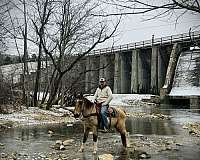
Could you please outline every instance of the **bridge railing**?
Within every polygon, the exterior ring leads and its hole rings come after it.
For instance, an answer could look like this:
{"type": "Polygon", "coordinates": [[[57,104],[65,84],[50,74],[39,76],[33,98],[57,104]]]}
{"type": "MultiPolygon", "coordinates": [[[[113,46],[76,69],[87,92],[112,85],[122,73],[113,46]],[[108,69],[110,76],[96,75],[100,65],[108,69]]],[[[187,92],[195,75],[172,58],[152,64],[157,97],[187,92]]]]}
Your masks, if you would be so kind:
{"type": "Polygon", "coordinates": [[[145,48],[150,47],[154,45],[164,45],[171,44],[179,42],[180,43],[187,43],[192,41],[193,40],[200,40],[200,31],[196,31],[194,32],[186,33],[169,36],[158,38],[152,38],[151,40],[147,40],[138,42],[132,43],[116,46],[94,50],[91,53],[90,51],[90,55],[98,54],[102,54],[109,53],[125,51],[140,48],[145,48]]]}

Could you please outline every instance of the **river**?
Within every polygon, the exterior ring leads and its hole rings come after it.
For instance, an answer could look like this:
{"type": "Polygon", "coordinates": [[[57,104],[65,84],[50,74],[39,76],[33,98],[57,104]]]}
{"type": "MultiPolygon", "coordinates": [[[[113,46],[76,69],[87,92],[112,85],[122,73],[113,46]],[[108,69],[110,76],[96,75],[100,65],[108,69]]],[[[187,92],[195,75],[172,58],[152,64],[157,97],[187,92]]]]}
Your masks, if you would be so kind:
{"type": "Polygon", "coordinates": [[[124,159],[124,160],[133,159],[139,159],[139,151],[144,151],[149,154],[151,159],[173,160],[174,159],[185,159],[198,160],[200,156],[200,142],[199,138],[190,135],[187,131],[182,128],[183,124],[188,123],[200,122],[200,114],[194,112],[189,109],[184,109],[172,108],[168,106],[163,106],[158,108],[134,107],[126,107],[126,111],[129,113],[144,113],[145,115],[160,114],[169,115],[170,119],[165,119],[154,118],[147,116],[128,116],[126,123],[127,130],[129,133],[129,139],[133,146],[129,148],[127,152],[123,152],[120,137],[120,135],[113,130],[108,133],[99,133],[98,146],[98,155],[92,155],[92,135],[89,135],[85,151],[84,153],[78,153],[79,148],[82,140],[83,134],[82,136],[83,128],[81,122],[77,121],[73,124],[40,125],[32,126],[23,126],[9,129],[0,133],[0,151],[2,159],[8,159],[9,156],[24,160],[63,159],[77,159],[96,159],[99,154],[112,154],[114,158],[119,160],[124,159]],[[65,150],[56,150],[50,146],[54,145],[56,140],[68,140],[70,139],[74,140],[70,145],[66,146],[65,150]],[[170,141],[172,149],[161,150],[160,148],[170,141]],[[53,131],[52,135],[47,134],[49,131],[53,131]],[[174,143],[177,148],[173,149],[174,143]]]}

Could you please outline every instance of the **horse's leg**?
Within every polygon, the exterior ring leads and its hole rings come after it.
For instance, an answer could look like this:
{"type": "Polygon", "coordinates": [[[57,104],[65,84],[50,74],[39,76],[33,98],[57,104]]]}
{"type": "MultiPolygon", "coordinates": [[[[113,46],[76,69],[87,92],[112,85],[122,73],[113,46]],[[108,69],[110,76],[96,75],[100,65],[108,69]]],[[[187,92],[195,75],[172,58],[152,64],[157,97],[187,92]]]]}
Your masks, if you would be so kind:
{"type": "Polygon", "coordinates": [[[127,148],[127,133],[125,125],[125,120],[119,120],[117,124],[116,125],[116,130],[120,133],[122,142],[124,148],[127,148]]]}
{"type": "Polygon", "coordinates": [[[127,147],[127,144],[126,133],[122,132],[120,133],[121,137],[122,143],[125,148],[127,147]]]}
{"type": "Polygon", "coordinates": [[[87,128],[86,128],[84,132],[84,134],[83,141],[79,150],[79,152],[83,152],[84,150],[85,143],[87,140],[89,134],[89,130],[91,129],[87,128]]]}
{"type": "Polygon", "coordinates": [[[94,145],[93,154],[96,154],[97,152],[97,140],[98,136],[97,127],[94,127],[93,130],[93,141],[94,145]]]}

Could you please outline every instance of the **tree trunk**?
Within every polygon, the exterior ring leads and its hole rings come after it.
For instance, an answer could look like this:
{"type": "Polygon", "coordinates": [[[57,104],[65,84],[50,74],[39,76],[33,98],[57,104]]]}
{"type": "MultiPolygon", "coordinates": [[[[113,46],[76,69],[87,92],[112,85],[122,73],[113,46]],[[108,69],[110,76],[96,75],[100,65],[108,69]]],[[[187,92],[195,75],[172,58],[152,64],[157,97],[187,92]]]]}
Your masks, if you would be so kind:
{"type": "MultiPolygon", "coordinates": [[[[53,81],[54,76],[56,72],[56,70],[55,68],[51,77],[50,82],[48,82],[48,84],[45,90],[45,92],[41,102],[42,105],[45,101],[49,91],[49,89],[53,81]]],[[[48,79],[48,81],[49,81],[49,80],[48,79]]]]}
{"type": "MultiPolygon", "coordinates": [[[[39,49],[38,62],[36,74],[36,79],[34,89],[33,104],[33,106],[37,107],[38,105],[37,95],[39,88],[40,82],[41,68],[41,62],[42,48],[42,44],[40,39],[39,49]]],[[[41,35],[40,38],[41,40],[41,35]]]]}
{"type": "Polygon", "coordinates": [[[46,110],[47,109],[48,111],[51,107],[55,99],[57,92],[59,88],[60,83],[63,76],[64,75],[58,72],[57,73],[57,74],[53,82],[49,97],[47,104],[46,110]]]}
{"type": "MultiPolygon", "coordinates": [[[[27,61],[28,57],[27,44],[27,23],[26,8],[26,4],[25,0],[23,0],[24,18],[24,30],[22,34],[23,34],[24,48],[23,63],[23,75],[22,79],[23,83],[23,104],[28,105],[27,101],[26,90],[27,92],[26,83],[26,74],[28,74],[28,66],[27,61]]],[[[28,106],[27,107],[28,109],[28,106]]]]}

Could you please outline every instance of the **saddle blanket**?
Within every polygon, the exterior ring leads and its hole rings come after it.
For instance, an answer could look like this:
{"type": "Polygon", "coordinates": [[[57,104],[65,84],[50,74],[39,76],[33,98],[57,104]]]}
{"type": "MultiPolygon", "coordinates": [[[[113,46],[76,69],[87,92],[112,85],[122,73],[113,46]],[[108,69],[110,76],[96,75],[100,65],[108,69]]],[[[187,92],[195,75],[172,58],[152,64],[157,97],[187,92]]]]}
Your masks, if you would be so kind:
{"type": "Polygon", "coordinates": [[[113,117],[117,117],[118,115],[118,113],[116,109],[112,107],[109,107],[108,110],[108,112],[107,116],[110,117],[110,116],[113,117]]]}

